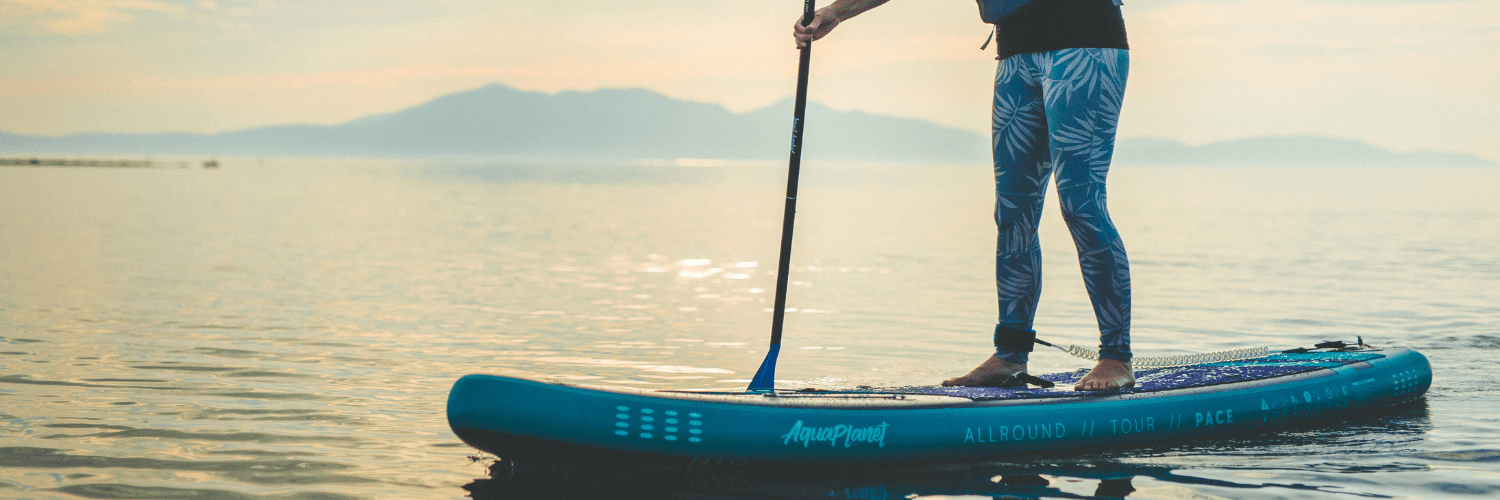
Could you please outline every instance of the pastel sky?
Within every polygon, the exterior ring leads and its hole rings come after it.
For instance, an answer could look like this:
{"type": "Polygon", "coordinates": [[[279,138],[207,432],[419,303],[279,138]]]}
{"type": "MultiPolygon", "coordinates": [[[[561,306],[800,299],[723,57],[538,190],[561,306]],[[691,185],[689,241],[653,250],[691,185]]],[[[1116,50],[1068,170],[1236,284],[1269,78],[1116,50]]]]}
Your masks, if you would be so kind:
{"type": "MultiPolygon", "coordinates": [[[[379,0],[0,0],[0,131],[48,136],[80,132],[213,132],[280,123],[336,123],[411,106],[448,93],[496,82],[527,90],[549,91],[641,86],[678,98],[721,104],[736,112],[754,109],[786,98],[795,88],[796,58],[789,31],[802,6],[799,0],[447,0],[435,2],[379,0]]],[[[1128,0],[1125,9],[1132,45],[1132,69],[1121,135],[1161,137],[1196,143],[1263,135],[1313,134],[1360,139],[1392,150],[1457,150],[1500,161],[1500,0],[1128,0]]],[[[913,117],[986,133],[995,60],[978,48],[988,34],[972,0],[896,0],[846,23],[815,47],[810,98],[836,108],[913,117]]]]}

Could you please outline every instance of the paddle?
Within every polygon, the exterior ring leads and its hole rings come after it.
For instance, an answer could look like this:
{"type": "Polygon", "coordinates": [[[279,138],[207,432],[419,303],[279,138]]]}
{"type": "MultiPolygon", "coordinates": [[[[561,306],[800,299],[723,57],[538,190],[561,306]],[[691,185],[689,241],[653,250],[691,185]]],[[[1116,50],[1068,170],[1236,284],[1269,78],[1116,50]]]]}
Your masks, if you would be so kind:
{"type": "MultiPolygon", "coordinates": [[[[786,200],[778,269],[777,284],[769,349],[766,357],[748,387],[748,391],[769,391],[774,389],[775,366],[780,347],[785,313],[790,259],[800,164],[809,67],[811,40],[800,49],[799,70],[795,102],[786,200]]],[[[806,27],[813,20],[815,0],[806,0],[801,24],[806,27]]]]}

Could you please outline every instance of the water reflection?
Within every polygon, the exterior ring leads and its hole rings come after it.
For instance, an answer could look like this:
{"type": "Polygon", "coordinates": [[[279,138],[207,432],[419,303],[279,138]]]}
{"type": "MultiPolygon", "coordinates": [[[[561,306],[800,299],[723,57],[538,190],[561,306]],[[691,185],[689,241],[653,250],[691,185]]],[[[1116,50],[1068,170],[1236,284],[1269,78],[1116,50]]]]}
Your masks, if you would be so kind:
{"type": "Polygon", "coordinates": [[[489,468],[490,477],[464,486],[476,500],[564,498],[761,498],[866,500],[955,496],[1032,499],[1053,498],[1127,498],[1145,489],[1144,498],[1178,497],[1213,498],[1208,492],[1222,491],[1226,498],[1297,496],[1295,492],[1335,494],[1374,498],[1393,498],[1377,491],[1359,491],[1364,481],[1356,475],[1374,472],[1425,472],[1430,467],[1417,463],[1387,463],[1374,469],[1356,460],[1338,461],[1337,456],[1368,454],[1392,455],[1414,446],[1431,427],[1425,399],[1381,411],[1311,424],[1243,434],[1162,443],[1152,446],[1033,453],[994,460],[910,465],[852,466],[752,465],[723,468],[689,468],[614,459],[591,463],[535,462],[495,459],[489,468]],[[1254,482],[1256,475],[1274,479],[1254,482]],[[1307,475],[1289,477],[1289,470],[1307,475]]]}
{"type": "MultiPolygon", "coordinates": [[[[1126,498],[1137,492],[1136,481],[1240,490],[1278,489],[1337,493],[1338,486],[1271,482],[1257,483],[1229,481],[1193,476],[1191,472],[1168,467],[1109,462],[1030,466],[1007,463],[985,463],[958,465],[937,465],[903,468],[877,467],[749,469],[732,471],[629,467],[570,468],[561,466],[537,467],[505,462],[491,466],[492,478],[474,481],[465,487],[476,500],[500,500],[587,498],[760,498],[865,500],[951,496],[1033,499],[1054,498],[1126,498]]],[[[1278,491],[1264,496],[1285,495],[1287,491],[1278,491]]],[[[1365,494],[1360,496],[1385,498],[1389,496],[1365,494]]],[[[1215,498],[1199,494],[1195,498],[1215,498]]]]}

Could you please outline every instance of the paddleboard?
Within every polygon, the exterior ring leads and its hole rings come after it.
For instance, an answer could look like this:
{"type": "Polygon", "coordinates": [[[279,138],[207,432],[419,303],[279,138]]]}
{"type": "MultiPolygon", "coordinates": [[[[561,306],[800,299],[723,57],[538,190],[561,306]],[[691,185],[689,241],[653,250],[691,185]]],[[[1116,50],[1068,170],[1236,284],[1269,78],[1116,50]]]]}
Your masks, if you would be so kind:
{"type": "Polygon", "coordinates": [[[561,460],[594,459],[657,461],[686,464],[795,463],[873,463],[963,460],[1029,451],[1124,445],[1244,431],[1298,423],[1398,404],[1420,398],[1430,386],[1432,374],[1426,357],[1410,349],[1355,347],[1279,353],[1245,360],[1136,371],[1136,387],[1117,392],[1077,392],[1070,389],[1085,371],[1040,375],[1057,385],[1052,388],[1002,388],[919,386],[829,390],[721,391],[657,390],[603,387],[490,375],[467,375],[456,382],[448,397],[447,414],[453,432],[468,445],[504,458],[561,460]]]}

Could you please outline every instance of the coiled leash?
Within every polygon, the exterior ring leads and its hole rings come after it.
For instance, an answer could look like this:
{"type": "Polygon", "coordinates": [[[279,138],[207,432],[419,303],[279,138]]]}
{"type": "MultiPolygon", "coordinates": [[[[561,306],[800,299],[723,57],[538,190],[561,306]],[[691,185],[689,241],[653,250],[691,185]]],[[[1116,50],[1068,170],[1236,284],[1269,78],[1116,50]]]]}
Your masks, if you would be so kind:
{"type": "MultiPolygon", "coordinates": [[[[1268,348],[1259,347],[1184,355],[1159,357],[1136,357],[1131,360],[1132,369],[1164,368],[1250,359],[1267,356],[1271,353],[1268,348]]],[[[1372,347],[1365,344],[1361,336],[1357,336],[1357,343],[1348,343],[1341,341],[1327,341],[1315,344],[1313,348],[1302,347],[1280,351],[1287,354],[1299,354],[1321,349],[1336,351],[1368,349],[1372,347]]],[[[1066,348],[1038,339],[1034,339],[1035,343],[1057,349],[1079,358],[1098,361],[1098,352],[1089,348],[1070,344],[1066,348]]]]}
{"type": "MultiPolygon", "coordinates": [[[[1134,357],[1130,363],[1132,369],[1164,368],[1209,363],[1233,361],[1261,357],[1269,354],[1269,349],[1262,347],[1162,357],[1134,357]]],[[[1035,330],[1015,328],[996,324],[994,344],[997,348],[1013,352],[1031,352],[1034,344],[1055,348],[1078,358],[1095,361],[1100,359],[1098,351],[1087,347],[1072,345],[1063,347],[1037,338],[1035,330]]]]}
{"type": "MultiPolygon", "coordinates": [[[[1249,348],[1183,355],[1158,357],[1133,357],[1130,363],[1132,369],[1165,368],[1210,363],[1234,361],[1262,357],[1270,353],[1268,348],[1264,347],[1249,348]]],[[[1035,343],[1060,350],[1078,358],[1094,361],[1099,359],[1097,351],[1091,348],[1069,344],[1066,348],[1038,339],[1034,339],[1035,343]]]]}
{"type": "MultiPolygon", "coordinates": [[[[1261,347],[1183,355],[1159,357],[1134,357],[1131,361],[1132,369],[1164,368],[1258,358],[1269,354],[1269,349],[1261,347]]],[[[992,385],[996,387],[1003,388],[1023,387],[1028,384],[1046,388],[1055,387],[1053,382],[1033,376],[1024,372],[1012,374],[992,385]]],[[[1094,361],[1099,360],[1097,351],[1089,348],[1070,344],[1066,348],[1035,338],[1034,343],[1060,350],[1078,358],[1094,361]]],[[[1343,347],[1343,342],[1317,344],[1317,348],[1343,347]]],[[[1284,352],[1308,352],[1303,348],[1284,352]]]]}

